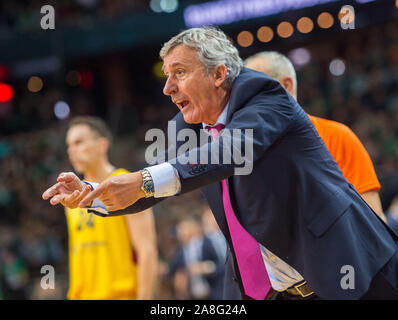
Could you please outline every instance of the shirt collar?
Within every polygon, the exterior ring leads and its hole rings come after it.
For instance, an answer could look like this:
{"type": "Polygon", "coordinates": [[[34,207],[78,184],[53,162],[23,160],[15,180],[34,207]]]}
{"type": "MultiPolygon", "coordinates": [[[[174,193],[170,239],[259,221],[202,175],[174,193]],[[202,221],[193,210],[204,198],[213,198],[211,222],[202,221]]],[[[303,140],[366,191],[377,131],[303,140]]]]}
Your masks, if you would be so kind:
{"type": "Polygon", "coordinates": [[[229,106],[229,101],[228,101],[222,112],[219,116],[215,124],[213,125],[209,125],[203,122],[202,123],[203,128],[206,129],[207,126],[214,127],[220,124],[226,125],[227,117],[229,106]]]}

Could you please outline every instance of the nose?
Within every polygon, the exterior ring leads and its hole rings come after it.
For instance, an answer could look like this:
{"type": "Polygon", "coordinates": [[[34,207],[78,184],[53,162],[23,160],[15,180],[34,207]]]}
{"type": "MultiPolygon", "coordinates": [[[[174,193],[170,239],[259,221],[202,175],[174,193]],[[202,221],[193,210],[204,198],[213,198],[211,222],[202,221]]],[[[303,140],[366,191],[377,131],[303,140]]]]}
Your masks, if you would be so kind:
{"type": "Polygon", "coordinates": [[[164,96],[165,95],[169,96],[176,93],[178,89],[178,88],[175,82],[172,78],[173,77],[168,77],[163,89],[164,96]]]}

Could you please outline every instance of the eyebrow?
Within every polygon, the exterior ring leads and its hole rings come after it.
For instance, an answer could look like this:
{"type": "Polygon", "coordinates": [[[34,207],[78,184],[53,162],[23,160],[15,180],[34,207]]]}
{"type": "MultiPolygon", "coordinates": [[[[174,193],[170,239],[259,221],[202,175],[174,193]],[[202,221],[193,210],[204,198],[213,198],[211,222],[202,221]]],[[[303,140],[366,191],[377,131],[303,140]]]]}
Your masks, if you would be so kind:
{"type": "Polygon", "coordinates": [[[82,141],[82,137],[78,137],[75,139],[71,139],[73,140],[69,139],[70,140],[67,139],[66,138],[66,143],[69,144],[69,143],[73,143],[77,142],[82,141]]]}
{"type": "MultiPolygon", "coordinates": [[[[188,65],[180,62],[175,62],[171,64],[170,68],[172,68],[179,65],[186,67],[188,65]]],[[[163,63],[161,70],[164,72],[164,65],[163,63]]]]}

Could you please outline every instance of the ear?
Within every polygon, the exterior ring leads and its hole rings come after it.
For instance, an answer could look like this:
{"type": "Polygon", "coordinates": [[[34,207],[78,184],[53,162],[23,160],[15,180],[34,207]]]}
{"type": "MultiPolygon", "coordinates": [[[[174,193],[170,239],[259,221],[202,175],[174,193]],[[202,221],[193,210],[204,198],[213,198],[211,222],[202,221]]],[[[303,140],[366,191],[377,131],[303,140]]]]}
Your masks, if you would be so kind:
{"type": "Polygon", "coordinates": [[[294,96],[293,87],[293,79],[290,77],[283,77],[280,82],[283,87],[288,91],[290,95],[294,96]]]}
{"type": "Polygon", "coordinates": [[[217,88],[221,86],[224,83],[227,76],[227,72],[228,72],[227,68],[223,63],[215,68],[213,72],[213,76],[215,81],[215,83],[214,83],[217,88]]]}

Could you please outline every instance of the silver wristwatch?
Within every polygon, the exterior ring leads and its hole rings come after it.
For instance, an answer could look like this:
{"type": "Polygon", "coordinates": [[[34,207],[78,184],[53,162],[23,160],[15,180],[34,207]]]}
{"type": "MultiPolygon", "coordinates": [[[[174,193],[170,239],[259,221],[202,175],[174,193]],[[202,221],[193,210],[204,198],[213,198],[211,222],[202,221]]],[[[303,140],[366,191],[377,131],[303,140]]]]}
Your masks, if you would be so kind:
{"type": "Polygon", "coordinates": [[[140,172],[142,176],[143,182],[141,188],[141,189],[145,194],[145,198],[153,197],[154,195],[154,184],[151,176],[148,170],[146,169],[141,169],[140,172]]]}

